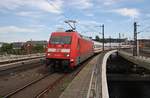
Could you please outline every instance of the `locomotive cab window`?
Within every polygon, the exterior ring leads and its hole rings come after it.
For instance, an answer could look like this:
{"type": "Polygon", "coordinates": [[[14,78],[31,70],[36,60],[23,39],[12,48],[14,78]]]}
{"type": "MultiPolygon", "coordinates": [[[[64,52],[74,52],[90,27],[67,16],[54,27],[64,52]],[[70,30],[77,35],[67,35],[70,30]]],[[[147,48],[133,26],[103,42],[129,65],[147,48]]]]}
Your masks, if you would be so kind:
{"type": "Polygon", "coordinates": [[[51,44],[71,44],[71,36],[51,36],[50,41],[51,44]]]}

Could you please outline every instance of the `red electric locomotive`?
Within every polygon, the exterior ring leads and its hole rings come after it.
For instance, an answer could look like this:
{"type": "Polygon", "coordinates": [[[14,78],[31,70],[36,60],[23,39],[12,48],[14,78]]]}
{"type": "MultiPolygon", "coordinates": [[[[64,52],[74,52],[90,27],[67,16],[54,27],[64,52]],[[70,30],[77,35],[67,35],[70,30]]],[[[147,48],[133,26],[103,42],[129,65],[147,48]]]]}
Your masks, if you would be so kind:
{"type": "Polygon", "coordinates": [[[93,43],[91,39],[87,38],[86,38],[82,36],[78,33],[74,31],[68,31],[70,32],[65,31],[67,32],[54,32],[52,33],[49,41],[47,46],[46,55],[46,63],[50,70],[51,71],[55,69],[61,69],[65,70],[72,69],[85,60],[94,54],[93,43]]]}

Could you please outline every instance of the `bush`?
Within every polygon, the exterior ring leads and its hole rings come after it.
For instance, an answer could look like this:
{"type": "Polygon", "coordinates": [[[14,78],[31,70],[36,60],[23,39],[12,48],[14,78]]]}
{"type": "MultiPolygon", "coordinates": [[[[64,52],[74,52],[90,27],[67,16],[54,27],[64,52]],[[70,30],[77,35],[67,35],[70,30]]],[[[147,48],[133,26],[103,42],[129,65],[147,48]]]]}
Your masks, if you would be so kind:
{"type": "Polygon", "coordinates": [[[13,50],[12,44],[4,43],[1,48],[1,52],[5,54],[5,53],[10,54],[14,51],[13,50]]]}
{"type": "Polygon", "coordinates": [[[37,45],[33,47],[33,52],[36,53],[40,53],[44,52],[44,48],[43,45],[37,44],[37,45]]]}

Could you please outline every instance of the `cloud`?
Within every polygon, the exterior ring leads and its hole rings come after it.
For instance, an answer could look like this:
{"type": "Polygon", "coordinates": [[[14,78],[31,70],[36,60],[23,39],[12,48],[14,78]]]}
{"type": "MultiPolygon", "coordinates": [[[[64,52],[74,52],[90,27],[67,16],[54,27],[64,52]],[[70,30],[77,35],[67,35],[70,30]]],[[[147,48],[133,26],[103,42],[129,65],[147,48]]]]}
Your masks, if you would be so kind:
{"type": "Polygon", "coordinates": [[[102,4],[107,5],[112,5],[117,3],[123,0],[104,0],[104,3],[102,4]]]}
{"type": "Polygon", "coordinates": [[[118,3],[131,2],[129,3],[133,2],[135,3],[136,2],[143,2],[145,0],[101,0],[101,3],[102,1],[104,5],[108,6],[113,5],[118,3]]]}
{"type": "Polygon", "coordinates": [[[47,11],[47,12],[57,13],[59,14],[62,13],[61,9],[62,9],[63,1],[62,0],[54,0],[54,1],[49,0],[49,1],[47,0],[48,2],[44,1],[44,0],[41,0],[40,2],[37,2],[36,0],[33,1],[38,3],[34,3],[38,5],[33,5],[38,8],[44,11],[47,11]],[[49,3],[48,3],[49,2],[49,3]]]}
{"type": "Polygon", "coordinates": [[[91,26],[89,25],[94,26],[95,24],[95,26],[100,24],[96,21],[90,20],[85,20],[83,21],[79,21],[79,24],[83,25],[87,25],[91,26]]]}
{"type": "Polygon", "coordinates": [[[93,6],[93,2],[92,4],[91,0],[72,0],[70,1],[72,2],[68,1],[69,5],[71,5],[73,7],[80,9],[88,9],[92,7],[93,6]]]}
{"type": "Polygon", "coordinates": [[[31,27],[25,28],[14,26],[2,26],[4,27],[0,27],[0,33],[32,33],[37,32],[41,29],[33,28],[29,28],[31,27]]]}
{"type": "Polygon", "coordinates": [[[150,13],[149,13],[145,15],[147,16],[146,17],[150,18],[148,17],[150,17],[150,13]]]}
{"type": "Polygon", "coordinates": [[[95,31],[96,30],[96,26],[100,25],[99,22],[92,20],[81,20],[83,21],[79,21],[78,24],[79,24],[79,28],[84,31],[95,31]]]}
{"type": "Polygon", "coordinates": [[[138,17],[140,14],[139,10],[134,8],[119,8],[121,9],[116,9],[111,11],[114,12],[123,16],[126,16],[134,18],[138,17]]]}
{"type": "Polygon", "coordinates": [[[43,14],[39,12],[26,11],[19,11],[21,12],[17,12],[16,15],[26,17],[30,17],[37,18],[41,16],[43,14]]]}
{"type": "Polygon", "coordinates": [[[18,8],[18,7],[23,5],[22,1],[23,2],[24,1],[18,0],[6,0],[0,3],[0,8],[5,9],[13,10],[14,9],[18,8]]]}
{"type": "Polygon", "coordinates": [[[93,17],[95,15],[92,13],[87,13],[86,16],[93,17]]]}
{"type": "Polygon", "coordinates": [[[109,22],[113,22],[113,20],[109,19],[107,19],[106,22],[111,23],[109,22]]]}
{"type": "Polygon", "coordinates": [[[25,8],[29,9],[28,8],[30,9],[39,10],[46,12],[54,13],[58,14],[62,13],[62,11],[63,1],[61,0],[52,0],[54,1],[48,0],[4,0],[4,1],[0,3],[0,7],[1,9],[10,10],[18,10],[19,7],[20,9],[25,7],[25,8]]]}

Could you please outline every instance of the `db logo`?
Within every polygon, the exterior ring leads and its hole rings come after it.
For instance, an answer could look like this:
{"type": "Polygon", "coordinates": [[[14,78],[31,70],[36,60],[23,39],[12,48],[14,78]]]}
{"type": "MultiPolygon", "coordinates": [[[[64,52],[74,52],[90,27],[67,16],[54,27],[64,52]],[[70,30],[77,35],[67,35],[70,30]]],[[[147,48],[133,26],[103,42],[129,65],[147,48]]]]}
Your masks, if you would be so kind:
{"type": "Polygon", "coordinates": [[[61,49],[56,49],[56,52],[61,52],[61,49]]]}

